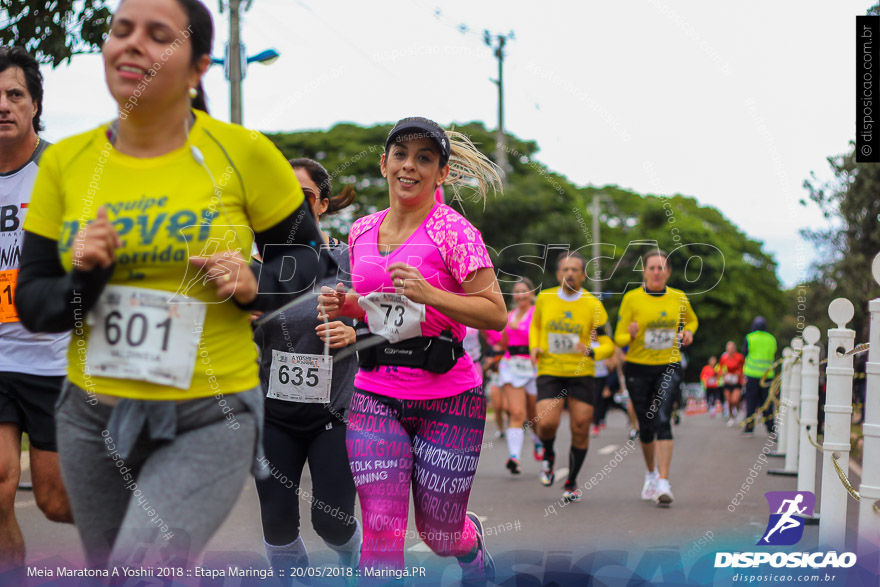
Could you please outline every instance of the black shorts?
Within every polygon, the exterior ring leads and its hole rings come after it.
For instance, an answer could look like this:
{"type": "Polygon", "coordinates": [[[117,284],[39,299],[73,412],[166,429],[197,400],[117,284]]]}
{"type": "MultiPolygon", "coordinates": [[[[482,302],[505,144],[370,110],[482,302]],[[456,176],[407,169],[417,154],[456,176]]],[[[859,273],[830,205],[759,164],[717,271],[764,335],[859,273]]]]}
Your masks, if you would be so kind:
{"type": "Polygon", "coordinates": [[[743,386],[740,382],[735,384],[725,384],[720,388],[718,389],[723,389],[723,391],[732,391],[737,389],[741,390],[743,386]]]}
{"type": "Polygon", "coordinates": [[[536,380],[537,388],[537,401],[549,399],[566,398],[571,397],[582,402],[594,405],[594,397],[595,382],[593,376],[561,377],[546,375],[539,375],[536,380]]]}
{"type": "Polygon", "coordinates": [[[24,432],[28,434],[30,444],[40,450],[57,452],[54,414],[56,401],[60,392],[64,376],[42,376],[0,371],[0,423],[14,423],[24,432]]]}

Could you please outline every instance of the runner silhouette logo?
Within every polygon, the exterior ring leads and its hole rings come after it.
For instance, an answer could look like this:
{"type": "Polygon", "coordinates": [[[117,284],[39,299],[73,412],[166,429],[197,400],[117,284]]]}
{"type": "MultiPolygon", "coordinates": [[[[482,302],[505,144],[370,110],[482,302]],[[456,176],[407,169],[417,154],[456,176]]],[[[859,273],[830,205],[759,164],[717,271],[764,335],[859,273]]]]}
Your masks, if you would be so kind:
{"type": "Polygon", "coordinates": [[[767,527],[757,545],[771,545],[784,546],[797,544],[802,537],[805,523],[804,517],[813,516],[815,504],[815,496],[813,492],[783,491],[774,491],[765,493],[769,508],[770,514],[767,527]]]}

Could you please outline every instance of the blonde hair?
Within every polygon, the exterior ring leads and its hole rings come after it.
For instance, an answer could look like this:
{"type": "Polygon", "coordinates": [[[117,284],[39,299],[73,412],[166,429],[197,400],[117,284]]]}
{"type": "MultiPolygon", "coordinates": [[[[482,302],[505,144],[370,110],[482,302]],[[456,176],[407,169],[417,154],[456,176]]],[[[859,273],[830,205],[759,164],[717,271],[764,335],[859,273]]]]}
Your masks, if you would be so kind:
{"type": "Polygon", "coordinates": [[[461,200],[461,187],[465,186],[475,189],[472,201],[483,201],[484,207],[488,198],[490,187],[494,197],[500,190],[503,194],[503,188],[501,176],[503,172],[500,167],[478,149],[468,136],[453,130],[446,130],[450,145],[449,173],[444,181],[444,185],[449,185],[453,191],[453,199],[461,200]]]}

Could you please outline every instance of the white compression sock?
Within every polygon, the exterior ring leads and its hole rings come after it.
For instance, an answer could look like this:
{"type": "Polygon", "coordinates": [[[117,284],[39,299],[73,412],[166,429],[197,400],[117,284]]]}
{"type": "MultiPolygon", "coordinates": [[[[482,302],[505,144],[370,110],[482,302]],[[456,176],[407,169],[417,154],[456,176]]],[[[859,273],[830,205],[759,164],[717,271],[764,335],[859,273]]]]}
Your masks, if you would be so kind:
{"type": "Polygon", "coordinates": [[[506,433],[509,455],[513,458],[519,460],[521,456],[523,440],[524,438],[524,431],[520,428],[511,428],[513,427],[507,429],[506,433]]]}
{"type": "Polygon", "coordinates": [[[295,567],[304,568],[309,566],[309,560],[306,548],[301,536],[294,541],[286,545],[272,545],[264,541],[264,544],[270,566],[274,569],[284,569],[287,574],[291,567],[295,567]]]}

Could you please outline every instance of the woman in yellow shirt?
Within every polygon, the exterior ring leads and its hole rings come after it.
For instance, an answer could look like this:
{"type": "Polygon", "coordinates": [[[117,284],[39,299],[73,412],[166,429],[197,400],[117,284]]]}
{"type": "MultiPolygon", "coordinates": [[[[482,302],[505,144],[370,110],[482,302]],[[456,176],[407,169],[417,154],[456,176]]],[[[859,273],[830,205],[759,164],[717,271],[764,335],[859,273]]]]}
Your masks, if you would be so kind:
{"type": "Polygon", "coordinates": [[[282,154],[263,135],[211,119],[205,112],[200,80],[209,67],[213,29],[210,13],[199,0],[123,0],[115,14],[103,49],[106,83],[120,110],[115,122],[60,142],[46,151],[26,221],[21,273],[16,299],[22,322],[31,330],[54,332],[72,330],[67,378],[56,408],[61,468],[89,567],[128,562],[130,555],[151,544],[157,549],[136,562],[145,567],[160,554],[167,560],[193,561],[231,510],[250,471],[261,477],[269,470],[261,466],[262,399],[249,320],[250,310],[271,310],[310,286],[320,267],[317,252],[321,238],[295,176],[282,154]],[[278,280],[284,257],[296,257],[297,274],[289,281],[278,280]],[[264,261],[258,277],[248,263],[253,241],[259,245],[264,261]]]}
{"type": "Polygon", "coordinates": [[[614,341],[620,347],[629,347],[624,368],[626,386],[639,422],[639,434],[647,470],[641,496],[644,500],[654,500],[658,505],[667,506],[674,500],[668,478],[673,449],[673,439],[670,421],[676,393],[682,379],[681,356],[680,348],[691,344],[698,322],[685,293],[666,286],[672,271],[665,251],[659,249],[646,253],[643,258],[644,283],[641,288],[627,292],[622,299],[614,341]]]}

